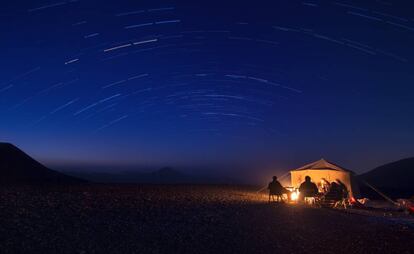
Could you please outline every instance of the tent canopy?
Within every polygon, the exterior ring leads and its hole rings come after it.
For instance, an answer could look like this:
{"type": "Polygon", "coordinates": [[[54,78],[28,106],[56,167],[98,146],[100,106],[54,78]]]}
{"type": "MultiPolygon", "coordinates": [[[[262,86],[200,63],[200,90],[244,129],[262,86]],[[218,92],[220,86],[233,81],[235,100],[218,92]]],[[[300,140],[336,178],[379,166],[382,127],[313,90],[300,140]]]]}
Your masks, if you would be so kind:
{"type": "Polygon", "coordinates": [[[338,180],[342,182],[347,188],[351,197],[359,197],[359,189],[356,183],[356,180],[353,172],[323,159],[321,159],[315,162],[310,163],[297,169],[290,171],[291,175],[291,183],[292,187],[299,188],[300,184],[304,182],[306,176],[311,177],[311,181],[318,185],[323,181],[327,181],[330,183],[338,180]]]}
{"type": "Polygon", "coordinates": [[[308,164],[297,169],[296,169],[292,171],[309,170],[311,169],[316,170],[333,170],[347,172],[352,172],[337,165],[327,161],[323,158],[319,160],[308,164]]]}

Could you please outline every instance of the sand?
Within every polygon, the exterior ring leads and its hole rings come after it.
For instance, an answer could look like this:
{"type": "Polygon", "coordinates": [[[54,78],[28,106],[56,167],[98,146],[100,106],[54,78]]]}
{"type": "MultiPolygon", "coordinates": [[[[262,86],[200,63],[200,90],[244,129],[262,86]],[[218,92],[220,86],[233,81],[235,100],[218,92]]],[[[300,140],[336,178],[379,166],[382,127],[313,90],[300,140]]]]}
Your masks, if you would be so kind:
{"type": "Polygon", "coordinates": [[[412,224],[361,214],[350,213],[329,209],[321,209],[279,204],[267,204],[263,196],[256,195],[253,188],[238,186],[199,186],[171,185],[159,186],[119,185],[92,185],[77,187],[42,188],[24,187],[4,187],[0,189],[0,253],[365,253],[414,253],[414,228],[412,224]]]}

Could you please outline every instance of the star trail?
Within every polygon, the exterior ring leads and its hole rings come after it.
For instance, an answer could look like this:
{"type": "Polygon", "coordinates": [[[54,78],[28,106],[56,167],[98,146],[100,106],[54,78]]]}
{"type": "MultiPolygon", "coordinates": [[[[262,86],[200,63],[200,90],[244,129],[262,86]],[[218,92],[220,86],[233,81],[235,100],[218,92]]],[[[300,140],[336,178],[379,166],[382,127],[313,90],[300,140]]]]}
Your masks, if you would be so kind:
{"type": "Polygon", "coordinates": [[[327,157],[361,171],[385,161],[411,155],[414,148],[414,75],[414,4],[390,1],[287,1],[255,2],[121,1],[101,1],[69,0],[65,1],[9,1],[0,11],[2,34],[1,48],[0,105],[1,116],[0,138],[22,146],[46,163],[62,165],[66,163],[120,163],[141,166],[180,166],[192,168],[214,165],[246,166],[255,169],[295,165],[322,157],[327,157]]]}

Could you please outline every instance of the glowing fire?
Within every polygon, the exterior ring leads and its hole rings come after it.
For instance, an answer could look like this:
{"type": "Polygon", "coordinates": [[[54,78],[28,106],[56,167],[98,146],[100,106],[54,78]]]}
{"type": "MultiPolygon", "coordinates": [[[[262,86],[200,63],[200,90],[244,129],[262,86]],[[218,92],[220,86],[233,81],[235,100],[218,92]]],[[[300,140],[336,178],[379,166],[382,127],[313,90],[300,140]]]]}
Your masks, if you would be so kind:
{"type": "Polygon", "coordinates": [[[292,201],[297,201],[299,197],[299,193],[296,189],[296,191],[291,192],[290,197],[292,201]]]}

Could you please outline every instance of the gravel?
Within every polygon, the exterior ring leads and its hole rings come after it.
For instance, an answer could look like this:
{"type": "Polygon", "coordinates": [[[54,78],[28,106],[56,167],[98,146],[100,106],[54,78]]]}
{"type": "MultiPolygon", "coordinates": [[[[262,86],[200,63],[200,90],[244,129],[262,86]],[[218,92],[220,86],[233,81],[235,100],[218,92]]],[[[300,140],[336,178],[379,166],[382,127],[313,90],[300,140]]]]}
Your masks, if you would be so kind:
{"type": "Polygon", "coordinates": [[[310,208],[298,206],[266,203],[266,196],[256,194],[253,188],[243,186],[139,185],[89,185],[65,187],[4,187],[0,189],[0,253],[313,253],[414,253],[414,227],[395,221],[370,216],[325,209],[310,208]]]}

